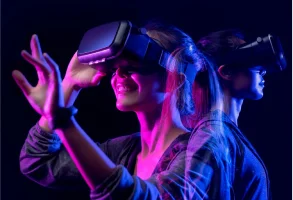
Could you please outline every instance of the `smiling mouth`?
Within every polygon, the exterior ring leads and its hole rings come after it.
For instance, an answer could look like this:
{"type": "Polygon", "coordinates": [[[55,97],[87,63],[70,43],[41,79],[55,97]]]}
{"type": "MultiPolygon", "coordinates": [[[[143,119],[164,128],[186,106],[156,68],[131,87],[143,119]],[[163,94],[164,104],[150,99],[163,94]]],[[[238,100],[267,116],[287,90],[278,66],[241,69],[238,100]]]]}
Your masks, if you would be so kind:
{"type": "Polygon", "coordinates": [[[116,88],[117,95],[118,94],[123,94],[135,91],[137,90],[137,88],[131,87],[120,85],[116,88]]]}

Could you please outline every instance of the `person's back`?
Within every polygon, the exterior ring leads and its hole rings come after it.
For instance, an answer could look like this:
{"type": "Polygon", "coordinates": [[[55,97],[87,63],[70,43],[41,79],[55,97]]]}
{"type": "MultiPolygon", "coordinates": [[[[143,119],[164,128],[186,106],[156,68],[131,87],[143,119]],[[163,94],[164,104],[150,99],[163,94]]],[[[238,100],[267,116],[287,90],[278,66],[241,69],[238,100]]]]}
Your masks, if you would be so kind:
{"type": "MultiPolygon", "coordinates": [[[[194,133],[189,143],[189,149],[188,153],[194,155],[194,151],[199,152],[203,149],[212,149],[213,159],[215,159],[211,166],[216,173],[213,174],[207,194],[210,199],[269,199],[269,181],[267,171],[264,164],[254,148],[238,128],[235,123],[233,123],[225,113],[219,110],[216,110],[209,113],[199,121],[195,128],[194,133]],[[225,134],[221,137],[215,137],[219,131],[225,134]],[[203,141],[203,138],[206,138],[204,144],[196,145],[199,141],[203,141]]],[[[208,155],[205,151],[205,158],[208,155]]],[[[186,167],[193,168],[190,165],[186,167]]]]}
{"type": "Polygon", "coordinates": [[[240,45],[246,43],[240,33],[234,30],[226,30],[224,31],[214,32],[199,40],[197,46],[203,53],[202,57],[205,64],[198,74],[195,81],[194,100],[197,111],[194,116],[195,120],[194,130],[188,145],[187,168],[198,170],[188,176],[192,178],[197,175],[202,183],[202,195],[194,198],[209,199],[271,199],[268,174],[263,162],[254,148],[241,132],[238,127],[237,122],[244,99],[259,100],[263,95],[264,81],[263,77],[267,70],[262,66],[248,66],[218,65],[215,58],[235,49],[240,45]],[[198,157],[198,162],[190,161],[193,157],[198,157]]]}

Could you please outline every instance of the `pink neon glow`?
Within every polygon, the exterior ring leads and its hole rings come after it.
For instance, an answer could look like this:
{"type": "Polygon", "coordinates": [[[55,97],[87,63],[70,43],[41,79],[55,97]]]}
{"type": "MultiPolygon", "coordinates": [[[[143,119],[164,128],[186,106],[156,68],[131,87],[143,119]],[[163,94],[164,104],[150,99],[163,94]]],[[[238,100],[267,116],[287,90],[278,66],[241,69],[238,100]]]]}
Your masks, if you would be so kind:
{"type": "Polygon", "coordinates": [[[180,126],[181,120],[179,112],[176,105],[177,98],[176,91],[179,81],[179,77],[177,73],[173,73],[168,71],[166,87],[166,95],[162,105],[156,108],[152,111],[136,112],[137,116],[139,120],[141,128],[141,136],[142,150],[138,160],[136,172],[139,177],[145,180],[151,176],[156,165],[166,149],[171,143],[178,135],[174,134],[175,135],[170,134],[170,130],[175,126],[180,126]],[[154,152],[157,152],[153,155],[150,155],[154,152]]]}
{"type": "Polygon", "coordinates": [[[89,62],[89,65],[97,64],[100,63],[105,62],[105,58],[103,58],[103,59],[89,62]]]}
{"type": "Polygon", "coordinates": [[[98,64],[95,62],[104,62],[107,57],[108,59],[111,55],[111,49],[108,48],[97,52],[95,52],[85,55],[80,55],[79,58],[80,62],[88,62],[90,65],[93,64],[98,64]],[[89,62],[87,61],[91,60],[91,62],[89,62]]]}

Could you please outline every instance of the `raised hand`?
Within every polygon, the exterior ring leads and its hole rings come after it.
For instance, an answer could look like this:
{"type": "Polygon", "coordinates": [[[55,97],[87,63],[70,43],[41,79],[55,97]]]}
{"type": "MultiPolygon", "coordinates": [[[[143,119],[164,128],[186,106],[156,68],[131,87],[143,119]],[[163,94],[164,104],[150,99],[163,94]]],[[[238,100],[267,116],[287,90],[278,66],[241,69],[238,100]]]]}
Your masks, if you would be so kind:
{"type": "Polygon", "coordinates": [[[92,86],[98,86],[102,78],[106,75],[105,73],[101,72],[89,65],[83,64],[81,64],[78,60],[77,55],[77,51],[73,56],[68,66],[65,77],[64,76],[64,81],[67,81],[74,85],[77,88],[84,88],[92,86]]]}
{"type": "Polygon", "coordinates": [[[12,74],[14,79],[33,108],[41,115],[47,119],[52,119],[56,110],[60,107],[64,107],[64,99],[61,84],[61,77],[58,65],[51,59],[49,55],[45,53],[43,55],[37,35],[33,35],[31,39],[30,45],[31,49],[31,54],[24,50],[21,54],[23,58],[34,66],[37,72],[38,78],[38,84],[34,87],[29,83],[24,75],[18,70],[14,70],[12,74]]]}

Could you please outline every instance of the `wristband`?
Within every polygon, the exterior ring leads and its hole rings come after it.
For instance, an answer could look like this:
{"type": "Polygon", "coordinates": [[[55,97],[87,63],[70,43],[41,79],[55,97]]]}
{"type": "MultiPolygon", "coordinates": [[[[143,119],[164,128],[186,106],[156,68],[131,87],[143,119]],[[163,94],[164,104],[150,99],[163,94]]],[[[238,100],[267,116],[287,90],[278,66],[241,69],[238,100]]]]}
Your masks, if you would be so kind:
{"type": "Polygon", "coordinates": [[[60,128],[67,128],[69,124],[71,117],[75,115],[78,111],[74,106],[72,106],[67,108],[63,107],[57,109],[54,116],[50,121],[49,119],[49,125],[52,130],[54,130],[60,128]]]}

